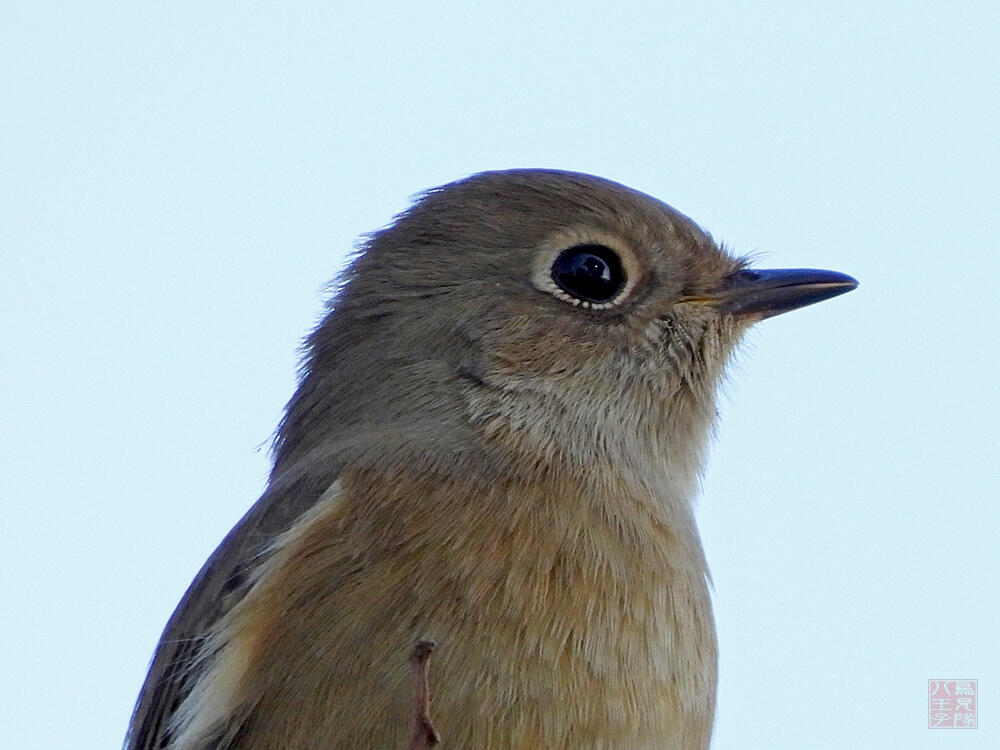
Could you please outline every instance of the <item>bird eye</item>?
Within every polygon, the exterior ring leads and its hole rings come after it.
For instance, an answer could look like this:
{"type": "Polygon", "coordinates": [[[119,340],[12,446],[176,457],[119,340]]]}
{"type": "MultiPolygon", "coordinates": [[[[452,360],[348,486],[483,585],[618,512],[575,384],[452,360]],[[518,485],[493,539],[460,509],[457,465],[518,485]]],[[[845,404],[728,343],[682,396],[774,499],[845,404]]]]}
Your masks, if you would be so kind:
{"type": "Polygon", "coordinates": [[[620,258],[613,250],[606,246],[597,244],[587,244],[571,247],[561,252],[554,261],[551,270],[551,278],[561,290],[585,303],[608,303],[618,294],[625,285],[626,277],[620,258]]]}

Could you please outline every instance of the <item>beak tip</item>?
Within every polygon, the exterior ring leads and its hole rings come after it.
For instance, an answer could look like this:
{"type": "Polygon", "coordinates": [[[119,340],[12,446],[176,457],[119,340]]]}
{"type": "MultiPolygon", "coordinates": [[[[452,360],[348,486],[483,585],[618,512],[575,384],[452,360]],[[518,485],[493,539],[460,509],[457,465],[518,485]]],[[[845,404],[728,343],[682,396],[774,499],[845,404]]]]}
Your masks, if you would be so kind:
{"type": "Polygon", "coordinates": [[[842,277],[842,283],[849,288],[847,290],[853,290],[859,286],[859,281],[855,278],[847,274],[837,274],[842,277]]]}

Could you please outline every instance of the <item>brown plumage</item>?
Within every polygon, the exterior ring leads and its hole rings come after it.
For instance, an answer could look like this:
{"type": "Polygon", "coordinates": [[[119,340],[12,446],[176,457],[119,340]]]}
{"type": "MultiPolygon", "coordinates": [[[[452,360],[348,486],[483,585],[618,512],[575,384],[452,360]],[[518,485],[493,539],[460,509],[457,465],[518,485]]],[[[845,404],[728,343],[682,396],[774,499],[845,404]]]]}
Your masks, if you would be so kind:
{"type": "Polygon", "coordinates": [[[307,748],[405,748],[413,729],[413,692],[409,655],[420,638],[438,642],[430,686],[441,747],[480,750],[706,748],[711,734],[716,691],[716,645],[704,559],[691,506],[715,409],[715,389],[727,359],[750,322],[849,290],[854,280],[831,272],[754,272],[725,252],[687,218],[648,196],[598,178],[572,173],[523,170],[482,174],[429,192],[387,229],[373,235],[349,269],[328,315],[308,340],[301,381],[278,430],[274,469],[265,493],[210,558],[169,621],[140,696],[126,746],[132,750],[303,750],[307,748]]]}

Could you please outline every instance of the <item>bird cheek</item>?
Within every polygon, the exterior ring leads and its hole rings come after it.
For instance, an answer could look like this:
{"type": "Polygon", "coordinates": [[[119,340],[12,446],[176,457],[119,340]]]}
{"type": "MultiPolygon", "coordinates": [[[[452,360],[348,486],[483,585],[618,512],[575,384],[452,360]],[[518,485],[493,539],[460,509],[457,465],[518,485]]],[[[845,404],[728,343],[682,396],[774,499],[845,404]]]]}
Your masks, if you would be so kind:
{"type": "Polygon", "coordinates": [[[498,375],[517,378],[558,378],[564,375],[577,373],[586,368],[595,357],[601,343],[589,337],[580,336],[581,332],[565,325],[549,325],[543,326],[523,323],[519,325],[507,327],[495,343],[492,353],[495,369],[498,375]]]}
{"type": "Polygon", "coordinates": [[[516,381],[521,383],[547,381],[557,381],[562,377],[580,370],[584,365],[585,357],[577,350],[563,342],[555,342],[545,339],[533,341],[510,342],[496,352],[495,371],[500,378],[509,382],[516,381]]]}

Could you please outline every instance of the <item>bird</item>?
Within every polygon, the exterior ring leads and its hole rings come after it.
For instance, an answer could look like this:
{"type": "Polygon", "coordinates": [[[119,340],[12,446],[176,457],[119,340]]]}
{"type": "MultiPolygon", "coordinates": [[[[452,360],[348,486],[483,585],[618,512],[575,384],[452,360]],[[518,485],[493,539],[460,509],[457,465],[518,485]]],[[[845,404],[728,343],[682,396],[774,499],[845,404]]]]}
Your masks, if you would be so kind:
{"type": "Polygon", "coordinates": [[[719,662],[708,567],[693,512],[717,414],[717,393],[727,365],[749,327],[766,318],[851,291],[858,282],[844,273],[807,269],[758,270],[677,210],[640,191],[588,174],[539,169],[481,172],[420,194],[390,225],[367,236],[341,276],[323,318],[305,340],[298,385],[275,432],[272,470],[262,495],[204,564],[165,627],[138,698],[124,744],[127,750],[295,750],[333,748],[404,750],[412,733],[414,691],[410,656],[415,643],[437,643],[428,685],[440,747],[482,750],[701,750],[709,746],[715,714],[719,662]]]}

